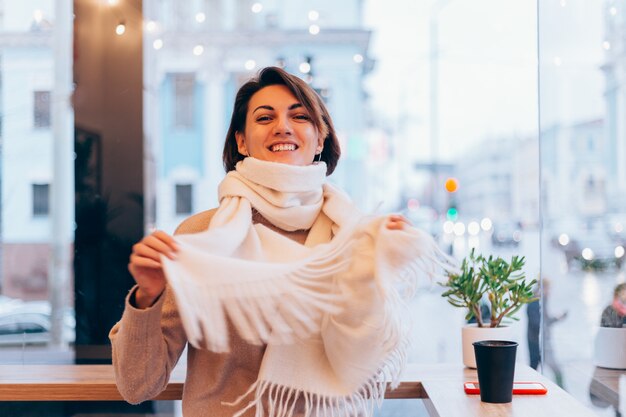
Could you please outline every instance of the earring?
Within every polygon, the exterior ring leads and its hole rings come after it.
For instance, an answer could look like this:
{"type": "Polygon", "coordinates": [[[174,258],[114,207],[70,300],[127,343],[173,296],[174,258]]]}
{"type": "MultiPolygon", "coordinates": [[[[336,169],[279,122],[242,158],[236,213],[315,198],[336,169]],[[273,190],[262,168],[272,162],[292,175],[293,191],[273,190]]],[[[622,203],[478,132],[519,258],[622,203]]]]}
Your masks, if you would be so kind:
{"type": "Polygon", "coordinates": [[[321,161],[321,157],[322,151],[323,150],[322,146],[318,146],[317,148],[316,159],[315,157],[314,162],[319,162],[321,161]]]}

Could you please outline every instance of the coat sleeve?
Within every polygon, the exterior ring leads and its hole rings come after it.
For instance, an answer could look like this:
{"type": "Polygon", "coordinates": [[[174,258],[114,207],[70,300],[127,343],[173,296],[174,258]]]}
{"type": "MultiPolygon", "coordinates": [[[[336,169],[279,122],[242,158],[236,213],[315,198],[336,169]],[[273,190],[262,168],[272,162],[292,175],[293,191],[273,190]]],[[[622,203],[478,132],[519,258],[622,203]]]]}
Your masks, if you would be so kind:
{"type": "MultiPolygon", "coordinates": [[[[187,339],[172,291],[169,285],[154,305],[146,309],[137,309],[131,304],[138,286],[133,287],[127,297],[122,318],[112,329],[109,335],[112,345],[112,360],[118,389],[126,401],[135,404],[154,398],[166,388],[170,375],[186,346],[187,339]]],[[[196,233],[206,230],[215,211],[215,209],[199,213],[185,220],[175,231],[175,235],[182,234],[196,233]]]]}
{"type": "Polygon", "coordinates": [[[109,335],[112,345],[112,359],[117,386],[124,399],[130,403],[135,404],[154,398],[166,388],[172,370],[175,366],[185,347],[187,341],[171,290],[166,287],[165,291],[154,305],[146,309],[136,309],[131,302],[137,287],[133,287],[126,300],[126,305],[122,318],[112,329],[109,335]]]}

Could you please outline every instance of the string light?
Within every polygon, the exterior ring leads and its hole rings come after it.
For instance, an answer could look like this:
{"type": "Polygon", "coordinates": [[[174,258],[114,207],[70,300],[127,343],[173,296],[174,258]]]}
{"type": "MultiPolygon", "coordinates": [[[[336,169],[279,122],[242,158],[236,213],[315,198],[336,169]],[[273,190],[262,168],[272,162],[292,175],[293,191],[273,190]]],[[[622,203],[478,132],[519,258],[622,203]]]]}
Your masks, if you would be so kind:
{"type": "Polygon", "coordinates": [[[115,30],[116,34],[120,36],[124,34],[126,30],[126,27],[124,22],[122,22],[117,25],[115,30]]]}
{"type": "Polygon", "coordinates": [[[204,47],[201,45],[196,45],[193,49],[193,54],[197,56],[198,56],[202,55],[204,51],[204,47]]]}
{"type": "Polygon", "coordinates": [[[315,35],[319,34],[320,30],[320,27],[317,25],[313,24],[309,26],[309,32],[311,35],[315,35]]]}
{"type": "Polygon", "coordinates": [[[200,12],[195,15],[195,19],[198,23],[202,23],[206,20],[206,16],[205,13],[201,12],[200,12]]]}
{"type": "Polygon", "coordinates": [[[306,62],[302,62],[299,66],[299,71],[304,74],[307,74],[311,71],[311,67],[310,63],[306,62]]]}
{"type": "Polygon", "coordinates": [[[153,47],[155,50],[159,50],[163,47],[163,43],[162,39],[155,39],[153,42],[153,47]]]}
{"type": "Polygon", "coordinates": [[[107,0],[107,4],[110,6],[114,6],[118,4],[119,2],[119,0],[107,0]]]}
{"type": "Polygon", "coordinates": [[[319,12],[316,11],[316,10],[312,10],[308,12],[308,19],[311,21],[317,21],[319,18],[319,12]]]}
{"type": "Polygon", "coordinates": [[[254,13],[259,13],[263,10],[263,6],[261,3],[257,2],[251,6],[251,11],[254,13]]]}
{"type": "Polygon", "coordinates": [[[363,62],[364,58],[363,55],[359,54],[355,54],[353,57],[353,61],[358,64],[363,62]]]}
{"type": "Polygon", "coordinates": [[[154,21],[147,21],[145,25],[145,29],[149,32],[153,32],[156,30],[157,26],[156,22],[154,21]]]}
{"type": "Polygon", "coordinates": [[[614,6],[610,8],[609,11],[612,16],[616,16],[617,14],[617,8],[614,6]]]}
{"type": "Polygon", "coordinates": [[[254,60],[250,59],[245,62],[244,66],[246,70],[252,70],[256,67],[256,63],[254,60]]]}
{"type": "Polygon", "coordinates": [[[611,46],[610,42],[608,41],[604,41],[602,45],[605,50],[610,50],[611,46]]]}

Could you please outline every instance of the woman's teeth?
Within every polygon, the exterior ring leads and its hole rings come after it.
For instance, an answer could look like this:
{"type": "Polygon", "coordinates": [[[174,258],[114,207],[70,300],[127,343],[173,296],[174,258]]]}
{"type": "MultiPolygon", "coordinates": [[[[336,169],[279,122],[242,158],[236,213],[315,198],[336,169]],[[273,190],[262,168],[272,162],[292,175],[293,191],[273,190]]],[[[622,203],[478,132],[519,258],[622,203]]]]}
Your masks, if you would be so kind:
{"type": "Polygon", "coordinates": [[[273,152],[284,151],[293,151],[296,149],[296,145],[294,144],[276,144],[271,147],[271,151],[273,152]]]}

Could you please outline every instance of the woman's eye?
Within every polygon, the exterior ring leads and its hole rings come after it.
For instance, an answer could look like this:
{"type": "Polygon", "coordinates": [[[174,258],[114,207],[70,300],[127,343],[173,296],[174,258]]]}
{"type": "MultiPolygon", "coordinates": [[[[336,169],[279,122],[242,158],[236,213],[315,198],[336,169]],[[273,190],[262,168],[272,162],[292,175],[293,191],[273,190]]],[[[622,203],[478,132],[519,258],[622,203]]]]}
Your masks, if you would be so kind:
{"type": "Polygon", "coordinates": [[[256,122],[269,121],[270,119],[270,117],[268,116],[261,116],[256,119],[258,121],[256,122]]]}
{"type": "Polygon", "coordinates": [[[310,117],[307,115],[303,114],[299,114],[295,116],[296,119],[301,120],[308,120],[306,121],[310,120],[310,117]]]}

